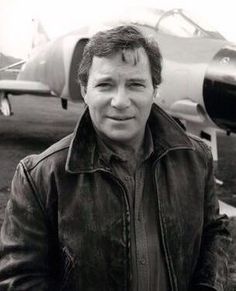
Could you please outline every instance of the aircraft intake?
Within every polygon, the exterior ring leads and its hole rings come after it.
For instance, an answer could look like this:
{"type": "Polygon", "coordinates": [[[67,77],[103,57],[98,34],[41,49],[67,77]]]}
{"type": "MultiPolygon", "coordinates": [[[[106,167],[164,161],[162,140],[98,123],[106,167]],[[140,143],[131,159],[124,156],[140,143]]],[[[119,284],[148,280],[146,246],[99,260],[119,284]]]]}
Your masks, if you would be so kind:
{"type": "Polygon", "coordinates": [[[227,46],[229,47],[222,48],[214,57],[207,70],[204,81],[203,88],[203,96],[206,109],[210,117],[220,128],[224,129],[229,132],[236,132],[236,46],[227,46]]]}

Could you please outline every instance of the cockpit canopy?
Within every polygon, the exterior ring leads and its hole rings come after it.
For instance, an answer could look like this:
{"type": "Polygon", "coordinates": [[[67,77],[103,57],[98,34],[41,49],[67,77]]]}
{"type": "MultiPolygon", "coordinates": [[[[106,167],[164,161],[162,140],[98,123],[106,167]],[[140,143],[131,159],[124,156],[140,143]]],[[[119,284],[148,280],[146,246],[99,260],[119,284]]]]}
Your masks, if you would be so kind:
{"type": "Polygon", "coordinates": [[[198,18],[198,20],[192,15],[186,12],[181,9],[174,9],[164,12],[158,16],[159,18],[156,24],[156,28],[162,32],[170,34],[181,37],[192,37],[207,38],[226,39],[222,35],[207,24],[202,22],[198,18]]]}
{"type": "Polygon", "coordinates": [[[181,9],[162,10],[154,8],[130,9],[128,8],[119,15],[116,14],[116,17],[113,17],[112,21],[109,21],[110,25],[114,22],[117,22],[113,19],[119,19],[119,23],[133,23],[155,27],[159,32],[168,34],[180,37],[191,38],[201,38],[226,39],[205,21],[194,15],[181,9]]]}

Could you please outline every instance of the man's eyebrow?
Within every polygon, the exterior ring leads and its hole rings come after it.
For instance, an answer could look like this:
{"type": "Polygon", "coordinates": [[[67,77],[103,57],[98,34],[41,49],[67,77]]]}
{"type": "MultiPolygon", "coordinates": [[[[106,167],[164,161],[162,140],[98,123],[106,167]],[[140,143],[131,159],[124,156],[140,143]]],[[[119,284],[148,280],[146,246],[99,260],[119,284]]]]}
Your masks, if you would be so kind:
{"type": "Polygon", "coordinates": [[[110,77],[99,77],[95,79],[95,82],[111,82],[113,79],[110,77]]]}
{"type": "Polygon", "coordinates": [[[146,79],[144,78],[129,78],[128,81],[131,82],[138,82],[145,83],[146,81],[146,79]]]}

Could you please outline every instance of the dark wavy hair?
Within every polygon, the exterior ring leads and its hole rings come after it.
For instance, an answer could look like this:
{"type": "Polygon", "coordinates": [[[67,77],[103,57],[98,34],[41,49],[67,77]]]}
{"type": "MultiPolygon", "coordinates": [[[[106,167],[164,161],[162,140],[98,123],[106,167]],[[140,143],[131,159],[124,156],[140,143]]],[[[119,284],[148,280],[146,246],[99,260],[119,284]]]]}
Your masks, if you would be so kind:
{"type": "MultiPolygon", "coordinates": [[[[135,27],[130,25],[128,26],[119,26],[109,30],[97,32],[88,42],[85,46],[81,62],[79,66],[78,73],[78,79],[81,85],[86,88],[88,80],[90,67],[91,67],[94,56],[103,57],[110,56],[120,51],[122,52],[128,50],[134,50],[138,48],[144,48],[149,60],[152,78],[152,82],[155,89],[161,82],[162,57],[157,42],[152,39],[147,38],[135,27]]],[[[125,61],[125,58],[122,54],[122,56],[125,61]]]]}

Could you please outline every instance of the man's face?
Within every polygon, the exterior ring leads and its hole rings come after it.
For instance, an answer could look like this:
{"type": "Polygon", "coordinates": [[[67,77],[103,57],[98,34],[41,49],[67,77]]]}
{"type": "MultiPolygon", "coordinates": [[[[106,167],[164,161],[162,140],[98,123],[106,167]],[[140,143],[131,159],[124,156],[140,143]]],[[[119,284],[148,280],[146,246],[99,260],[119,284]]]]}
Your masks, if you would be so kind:
{"type": "Polygon", "coordinates": [[[84,99],[88,106],[91,118],[94,126],[98,134],[111,141],[127,145],[132,145],[142,140],[144,133],[147,120],[149,116],[155,93],[152,82],[149,60],[145,51],[142,47],[133,51],[129,50],[124,52],[123,61],[122,58],[122,53],[120,52],[108,57],[94,57],[89,73],[88,82],[84,99]]]}

